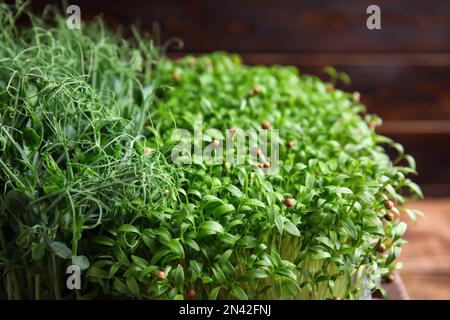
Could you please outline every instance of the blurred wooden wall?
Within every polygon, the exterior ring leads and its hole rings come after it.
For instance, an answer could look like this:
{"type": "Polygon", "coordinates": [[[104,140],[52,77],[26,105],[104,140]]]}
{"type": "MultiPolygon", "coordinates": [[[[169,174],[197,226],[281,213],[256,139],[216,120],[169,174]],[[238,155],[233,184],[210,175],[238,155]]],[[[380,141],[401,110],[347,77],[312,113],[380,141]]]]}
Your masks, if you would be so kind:
{"type": "MultiPolygon", "coordinates": [[[[71,0],[68,4],[79,4],[84,20],[101,13],[109,23],[129,25],[138,22],[143,29],[150,30],[154,21],[161,25],[163,40],[174,36],[182,38],[185,44],[182,54],[191,53],[200,53],[223,50],[241,54],[247,64],[282,64],[298,66],[302,72],[324,76],[321,71],[324,66],[331,65],[351,76],[353,83],[347,90],[356,90],[362,92],[362,100],[368,107],[368,111],[380,115],[385,121],[379,132],[392,137],[404,145],[407,152],[415,156],[420,176],[416,179],[423,188],[426,196],[450,196],[450,0],[444,0],[308,0],[304,1],[284,0],[252,0],[230,1],[204,0],[105,1],[71,0]],[[376,4],[381,7],[382,29],[370,31],[366,27],[366,9],[369,4],[376,4]]],[[[49,1],[35,1],[31,4],[38,11],[49,1]]],[[[181,53],[171,53],[176,56],[181,53]]]]}

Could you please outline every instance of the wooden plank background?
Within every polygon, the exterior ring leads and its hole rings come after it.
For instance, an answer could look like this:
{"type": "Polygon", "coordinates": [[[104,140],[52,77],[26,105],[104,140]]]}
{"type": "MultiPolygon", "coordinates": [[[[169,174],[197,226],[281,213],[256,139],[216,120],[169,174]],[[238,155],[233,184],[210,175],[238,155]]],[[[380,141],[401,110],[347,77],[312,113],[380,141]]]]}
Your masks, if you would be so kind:
{"type": "MultiPolygon", "coordinates": [[[[325,66],[331,65],[349,74],[353,81],[351,87],[345,89],[360,91],[369,112],[379,114],[385,121],[379,132],[397,139],[417,159],[419,175],[416,180],[423,188],[426,196],[450,196],[450,89],[450,0],[376,0],[381,9],[382,30],[367,30],[366,25],[366,8],[373,1],[357,0],[307,0],[303,1],[287,0],[253,0],[231,1],[199,0],[107,1],[73,0],[69,2],[80,6],[83,20],[102,13],[108,24],[128,26],[137,22],[142,30],[151,30],[153,22],[159,22],[163,39],[178,37],[184,40],[185,46],[181,52],[170,52],[175,56],[188,53],[198,54],[221,50],[242,54],[245,62],[249,64],[277,64],[298,66],[302,72],[323,76],[321,69],[325,66]]],[[[38,13],[48,2],[60,2],[35,0],[31,4],[38,13]]]]}
{"type": "Polygon", "coordinates": [[[408,229],[405,237],[408,242],[402,248],[400,259],[403,263],[403,267],[401,271],[401,275],[411,299],[450,299],[450,235],[449,231],[450,225],[450,199],[433,199],[431,200],[424,200],[411,203],[408,206],[414,208],[421,210],[426,213],[426,217],[420,218],[417,225],[413,225],[408,219],[408,229]]]}

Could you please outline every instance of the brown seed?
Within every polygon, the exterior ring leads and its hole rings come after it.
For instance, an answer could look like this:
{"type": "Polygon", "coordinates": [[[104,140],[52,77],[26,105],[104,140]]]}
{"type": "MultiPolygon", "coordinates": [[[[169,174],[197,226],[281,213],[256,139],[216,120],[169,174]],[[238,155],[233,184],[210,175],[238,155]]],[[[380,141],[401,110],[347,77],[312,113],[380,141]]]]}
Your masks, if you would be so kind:
{"type": "Polygon", "coordinates": [[[334,297],[334,300],[343,300],[341,298],[337,296],[338,297],[334,297]]]}
{"type": "Polygon", "coordinates": [[[395,281],[395,275],[392,273],[390,273],[390,274],[382,278],[388,283],[391,283],[395,281]]]}
{"type": "Polygon", "coordinates": [[[258,94],[262,93],[262,88],[258,86],[257,85],[254,89],[254,91],[257,95],[258,94]]]}
{"type": "Polygon", "coordinates": [[[355,91],[356,92],[353,92],[352,96],[354,101],[357,102],[359,102],[361,97],[361,94],[359,92],[355,91]]]}
{"type": "Polygon", "coordinates": [[[256,151],[256,155],[259,156],[262,154],[262,150],[259,148],[257,148],[256,151]]]}
{"type": "Polygon", "coordinates": [[[236,127],[232,127],[228,130],[230,130],[230,132],[234,134],[235,132],[236,134],[237,128],[236,127]]]}
{"type": "Polygon", "coordinates": [[[263,163],[259,163],[261,164],[258,164],[259,169],[260,168],[264,168],[264,164],[263,163]]]}
{"type": "Polygon", "coordinates": [[[187,293],[187,295],[188,299],[193,300],[195,299],[196,295],[196,293],[194,289],[190,289],[187,293]]]}
{"type": "Polygon", "coordinates": [[[163,195],[166,196],[168,196],[169,192],[169,190],[168,189],[164,189],[163,191],[163,195]]]}
{"type": "Polygon", "coordinates": [[[194,67],[196,65],[196,61],[193,57],[193,59],[190,59],[188,62],[188,63],[190,67],[194,67]]]}
{"type": "Polygon", "coordinates": [[[384,253],[386,250],[386,246],[383,244],[381,244],[378,249],[377,251],[380,253],[384,253]]]}
{"type": "Polygon", "coordinates": [[[327,83],[325,86],[326,91],[329,92],[333,91],[334,89],[334,85],[330,83],[327,83]]]}
{"type": "Polygon", "coordinates": [[[248,93],[248,96],[251,97],[255,95],[255,94],[254,90],[250,90],[248,93]]]}
{"type": "Polygon", "coordinates": [[[263,167],[266,168],[270,168],[271,167],[271,163],[269,162],[267,162],[263,164],[263,167]]]}
{"type": "Polygon", "coordinates": [[[384,205],[386,209],[390,210],[394,208],[394,202],[392,200],[388,199],[384,201],[384,205]]]}
{"type": "Polygon", "coordinates": [[[265,129],[270,129],[272,127],[271,124],[267,121],[263,121],[262,124],[262,128],[265,129]]]}
{"type": "Polygon", "coordinates": [[[292,149],[295,145],[295,142],[293,141],[288,141],[286,145],[288,149],[292,149]]]}
{"type": "Polygon", "coordinates": [[[394,219],[394,215],[390,210],[389,212],[385,214],[384,218],[388,221],[392,221],[394,219]]]}
{"type": "Polygon", "coordinates": [[[181,77],[181,73],[179,71],[175,71],[172,76],[173,76],[173,78],[175,81],[179,81],[181,77]]]}
{"type": "Polygon", "coordinates": [[[220,145],[220,141],[215,139],[215,140],[212,141],[212,145],[214,148],[218,148],[220,145]]]}
{"type": "Polygon", "coordinates": [[[285,206],[288,207],[293,207],[296,203],[296,201],[294,199],[290,198],[286,198],[284,201],[285,206]]]}
{"type": "Polygon", "coordinates": [[[166,273],[162,271],[159,271],[156,276],[157,278],[157,280],[161,281],[166,279],[166,273]]]}

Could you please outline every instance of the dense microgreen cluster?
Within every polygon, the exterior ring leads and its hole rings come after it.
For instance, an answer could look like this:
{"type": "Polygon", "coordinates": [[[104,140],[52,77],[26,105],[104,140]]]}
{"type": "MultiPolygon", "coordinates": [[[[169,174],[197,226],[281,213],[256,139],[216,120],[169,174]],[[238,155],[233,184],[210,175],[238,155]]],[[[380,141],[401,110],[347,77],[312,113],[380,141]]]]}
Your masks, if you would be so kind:
{"type": "MultiPolygon", "coordinates": [[[[379,287],[381,278],[395,269],[406,226],[400,219],[400,207],[405,203],[404,190],[420,196],[420,189],[406,176],[415,172],[413,159],[404,153],[400,145],[374,132],[378,117],[366,115],[357,95],[335,89],[333,83],[339,79],[347,81],[347,77],[328,68],[332,81],[326,84],[318,78],[299,74],[298,69],[287,67],[249,67],[242,64],[238,56],[219,53],[170,61],[162,52],[164,47],[138,36],[126,41],[106,30],[100,20],[84,25],[81,31],[66,29],[64,20],[50,9],[42,18],[30,15],[31,26],[19,29],[16,25],[17,12],[1,4],[0,63],[0,203],[0,298],[68,298],[211,299],[294,299],[363,298],[379,287]],[[274,128],[279,130],[280,153],[278,171],[264,170],[268,163],[174,164],[171,159],[173,130],[183,128],[193,132],[197,119],[202,119],[204,129],[241,131],[274,128]],[[66,266],[76,264],[83,270],[81,290],[66,289],[66,266]],[[392,146],[399,156],[392,162],[382,146],[392,146]],[[55,23],[52,27],[43,22],[49,18],[55,23]]],[[[206,147],[215,137],[205,134],[201,139],[206,147]]],[[[414,219],[415,210],[405,210],[414,219]]]]}

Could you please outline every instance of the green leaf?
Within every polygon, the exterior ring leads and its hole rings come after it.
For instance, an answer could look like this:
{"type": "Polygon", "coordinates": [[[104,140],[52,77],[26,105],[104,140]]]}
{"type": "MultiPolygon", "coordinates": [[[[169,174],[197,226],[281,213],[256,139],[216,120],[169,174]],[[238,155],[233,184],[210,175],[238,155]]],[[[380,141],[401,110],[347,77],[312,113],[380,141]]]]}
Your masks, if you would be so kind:
{"type": "Polygon", "coordinates": [[[395,228],[395,238],[399,238],[403,236],[405,233],[407,229],[407,224],[404,222],[400,222],[395,228]]]}
{"type": "Polygon", "coordinates": [[[247,199],[243,201],[242,205],[256,206],[259,207],[264,208],[267,206],[264,203],[257,199],[247,199]]]}
{"type": "Polygon", "coordinates": [[[134,297],[140,298],[140,290],[136,280],[133,276],[129,276],[131,277],[127,277],[126,282],[128,288],[134,297]]]}
{"type": "Polygon", "coordinates": [[[226,263],[229,259],[230,257],[233,252],[233,250],[231,249],[226,250],[222,255],[221,254],[219,261],[217,261],[221,264],[222,264],[226,263]]]}
{"type": "Polygon", "coordinates": [[[315,176],[307,172],[306,174],[305,183],[306,187],[308,190],[312,190],[314,186],[315,180],[315,176]]]}
{"type": "Polygon", "coordinates": [[[331,240],[331,239],[328,238],[324,236],[318,236],[320,237],[316,237],[316,240],[324,244],[328,247],[332,249],[335,247],[331,240]]]}
{"type": "Polygon", "coordinates": [[[405,155],[405,159],[406,159],[408,163],[411,168],[411,169],[416,170],[416,163],[414,158],[410,155],[405,155]]]}
{"type": "Polygon", "coordinates": [[[135,226],[128,224],[124,224],[120,226],[119,231],[120,232],[133,233],[140,234],[140,232],[135,226]]]}
{"type": "Polygon", "coordinates": [[[184,251],[183,247],[179,241],[178,239],[172,239],[167,245],[171,251],[173,253],[178,257],[182,259],[184,259],[185,254],[184,251]]]}
{"type": "Polygon", "coordinates": [[[186,244],[192,248],[197,251],[200,251],[200,249],[196,241],[192,239],[187,239],[185,242],[186,244]]]}
{"type": "Polygon", "coordinates": [[[23,136],[25,144],[31,149],[33,150],[37,150],[38,149],[40,145],[42,140],[41,138],[33,128],[27,128],[23,130],[23,136]]]}
{"type": "Polygon", "coordinates": [[[237,298],[241,300],[248,300],[248,298],[247,296],[241,287],[237,286],[233,286],[232,291],[233,295],[237,298]]]}
{"type": "Polygon", "coordinates": [[[331,254],[327,252],[324,251],[322,252],[317,253],[312,256],[313,259],[322,259],[331,258],[331,254]]]}
{"type": "Polygon", "coordinates": [[[89,260],[86,256],[82,255],[80,256],[72,256],[72,263],[73,265],[77,265],[81,270],[86,270],[89,268],[90,264],[89,260]]]}
{"type": "MultiPolygon", "coordinates": [[[[128,259],[126,254],[124,252],[120,246],[116,246],[114,249],[114,254],[118,261],[127,266],[129,266],[130,263],[128,259]]],[[[161,251],[163,251],[162,249],[161,251]]]]}
{"type": "Polygon", "coordinates": [[[406,180],[406,181],[405,185],[409,187],[411,191],[418,195],[421,198],[425,197],[424,196],[422,191],[418,185],[410,180],[406,180]]]}
{"type": "Polygon", "coordinates": [[[201,279],[204,284],[207,284],[213,282],[213,279],[210,277],[206,276],[202,276],[201,279]]]}
{"type": "Polygon", "coordinates": [[[341,187],[329,186],[327,187],[331,193],[342,194],[353,194],[352,190],[346,187],[341,187]]]}
{"type": "Polygon", "coordinates": [[[300,236],[300,232],[298,228],[290,221],[289,220],[285,222],[284,226],[284,230],[285,230],[290,234],[294,236],[298,237],[300,236]]]}
{"type": "Polygon", "coordinates": [[[35,261],[41,261],[45,254],[45,244],[42,240],[41,242],[32,245],[32,259],[35,261]]]}
{"type": "Polygon", "coordinates": [[[343,229],[347,235],[354,239],[357,239],[358,235],[357,231],[355,227],[355,226],[351,220],[347,219],[348,220],[342,221],[343,229]]]}
{"type": "Polygon", "coordinates": [[[347,86],[351,84],[351,80],[348,74],[343,72],[339,72],[339,76],[338,76],[341,81],[346,85],[347,85],[347,86]]]}
{"type": "Polygon", "coordinates": [[[237,219],[230,222],[230,223],[226,225],[227,229],[231,229],[233,227],[237,225],[243,225],[243,224],[242,220],[239,220],[237,219]]]}
{"type": "Polygon", "coordinates": [[[72,257],[71,251],[64,243],[48,239],[47,242],[47,244],[50,250],[55,254],[60,257],[64,259],[68,259],[72,257]]]}
{"type": "Polygon", "coordinates": [[[227,185],[225,188],[235,197],[240,198],[242,197],[242,193],[240,189],[233,185],[227,185]]]}
{"type": "Polygon", "coordinates": [[[202,200],[202,201],[204,205],[205,206],[218,205],[223,204],[223,201],[215,196],[211,195],[205,195],[202,200]]]}
{"type": "Polygon", "coordinates": [[[174,269],[174,277],[175,285],[178,291],[179,292],[183,292],[184,284],[184,272],[183,268],[179,263],[177,267],[177,268],[174,269]]]}
{"type": "Polygon", "coordinates": [[[94,239],[94,243],[95,242],[102,245],[111,247],[114,246],[115,242],[114,240],[108,237],[104,236],[98,236],[94,239]]]}
{"type": "Polygon", "coordinates": [[[113,283],[113,287],[119,292],[125,295],[129,295],[130,294],[130,290],[128,288],[121,280],[117,279],[115,279],[113,283]]]}
{"type": "Polygon", "coordinates": [[[216,300],[219,292],[221,288],[219,287],[217,287],[210,291],[210,293],[208,295],[208,299],[211,300],[216,300]]]}
{"type": "Polygon", "coordinates": [[[105,271],[94,265],[89,268],[87,273],[88,277],[96,279],[108,279],[109,277],[108,273],[105,271]]]}
{"type": "Polygon", "coordinates": [[[30,201],[27,195],[20,191],[20,190],[15,189],[8,192],[5,198],[6,209],[12,214],[21,215],[27,214],[29,211],[29,203],[30,201]]]}
{"type": "Polygon", "coordinates": [[[223,226],[219,223],[215,221],[206,221],[202,223],[201,223],[199,227],[199,233],[204,236],[216,234],[221,233],[224,231],[223,226]]]}
{"type": "Polygon", "coordinates": [[[254,269],[256,270],[251,270],[247,272],[247,276],[252,279],[261,279],[266,278],[270,275],[265,270],[261,269],[254,269]]]}
{"type": "Polygon", "coordinates": [[[235,210],[234,206],[230,204],[222,204],[224,205],[220,205],[214,209],[214,214],[221,215],[231,212],[235,210]]]}
{"type": "Polygon", "coordinates": [[[135,265],[142,269],[146,269],[149,265],[147,261],[144,259],[140,257],[133,255],[131,257],[135,265]]]}

